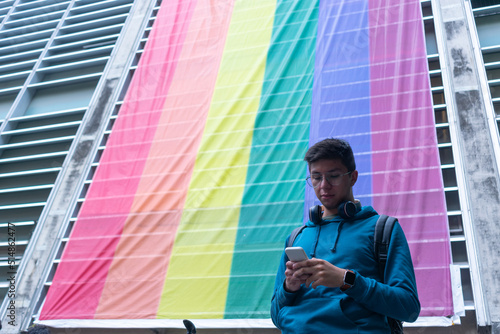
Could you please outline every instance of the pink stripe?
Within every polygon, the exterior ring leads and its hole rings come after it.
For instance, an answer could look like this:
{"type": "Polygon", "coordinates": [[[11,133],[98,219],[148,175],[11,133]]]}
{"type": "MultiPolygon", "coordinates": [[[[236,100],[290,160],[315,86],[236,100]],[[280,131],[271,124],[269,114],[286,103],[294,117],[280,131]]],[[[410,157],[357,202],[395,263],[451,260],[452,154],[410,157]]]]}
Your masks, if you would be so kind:
{"type": "Polygon", "coordinates": [[[427,66],[420,4],[419,0],[371,0],[369,13],[370,35],[371,91],[372,135],[373,205],[380,212],[398,217],[409,241],[416,270],[417,282],[422,309],[420,316],[445,316],[453,314],[449,265],[450,261],[450,251],[445,200],[438,152],[430,87],[427,66]],[[423,234],[438,240],[422,245],[421,238],[423,234]],[[428,288],[436,284],[426,284],[432,276],[432,280],[441,282],[439,289],[428,288]],[[434,307],[436,298],[439,298],[439,308],[434,307]],[[424,231],[434,231],[430,235],[424,231]]]}
{"type": "Polygon", "coordinates": [[[130,86],[97,171],[72,233],[71,239],[66,247],[39,319],[65,319],[70,318],[89,319],[94,317],[114,254],[135,195],[165,102],[166,97],[172,81],[194,9],[196,0],[172,0],[164,3],[159,11],[148,42],[130,86]],[[102,204],[106,197],[106,206],[102,204]]]}
{"type": "MultiPolygon", "coordinates": [[[[429,188],[442,188],[442,181],[440,173],[433,113],[420,11],[420,1],[375,0],[370,2],[369,19],[370,24],[371,102],[372,125],[373,179],[373,193],[397,193],[429,188]],[[414,178],[416,174],[422,176],[417,182],[414,178]],[[399,17],[401,21],[393,21],[399,17]]],[[[400,208],[393,206],[381,196],[376,196],[373,203],[375,207],[388,213],[397,215],[400,208]]],[[[441,200],[436,208],[441,213],[445,204],[441,200]]]]}

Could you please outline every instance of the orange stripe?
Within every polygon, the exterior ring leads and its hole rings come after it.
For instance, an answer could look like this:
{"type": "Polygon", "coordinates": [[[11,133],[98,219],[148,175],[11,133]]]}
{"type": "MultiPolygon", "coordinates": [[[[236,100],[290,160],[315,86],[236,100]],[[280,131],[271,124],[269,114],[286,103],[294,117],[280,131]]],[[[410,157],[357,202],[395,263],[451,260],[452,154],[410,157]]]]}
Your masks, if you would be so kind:
{"type": "Polygon", "coordinates": [[[210,12],[211,5],[208,0],[198,0],[193,15],[174,77],[141,181],[112,263],[98,309],[96,318],[155,318],[177,229],[179,224],[192,172],[211,100],[231,15],[232,3],[213,0],[222,10],[218,16],[210,12]]]}

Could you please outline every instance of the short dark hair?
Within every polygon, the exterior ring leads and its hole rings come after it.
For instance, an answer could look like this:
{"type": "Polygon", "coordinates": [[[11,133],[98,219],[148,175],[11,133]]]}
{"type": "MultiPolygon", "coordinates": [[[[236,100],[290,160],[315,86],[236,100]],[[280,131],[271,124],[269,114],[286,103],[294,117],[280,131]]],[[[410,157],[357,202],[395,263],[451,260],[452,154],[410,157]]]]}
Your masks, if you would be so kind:
{"type": "Polygon", "coordinates": [[[349,172],[354,171],[356,167],[354,156],[352,149],[349,143],[343,139],[331,138],[327,138],[315,144],[308,149],[304,158],[308,165],[319,160],[330,160],[339,159],[345,165],[349,172]]]}

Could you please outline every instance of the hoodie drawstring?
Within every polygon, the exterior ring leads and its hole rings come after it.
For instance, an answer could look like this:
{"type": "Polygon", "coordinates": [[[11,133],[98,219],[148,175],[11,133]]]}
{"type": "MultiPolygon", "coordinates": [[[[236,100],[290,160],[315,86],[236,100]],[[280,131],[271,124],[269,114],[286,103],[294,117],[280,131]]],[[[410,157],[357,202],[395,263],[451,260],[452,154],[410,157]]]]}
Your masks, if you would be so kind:
{"type": "Polygon", "coordinates": [[[338,227],[338,229],[336,238],[333,248],[331,248],[332,253],[333,252],[336,252],[336,249],[340,234],[343,226],[345,222],[346,221],[342,220],[338,227]]]}
{"type": "Polygon", "coordinates": [[[315,256],[316,251],[319,240],[320,233],[321,231],[321,226],[323,225],[319,225],[317,229],[316,238],[314,243],[314,247],[312,253],[310,254],[310,258],[314,258],[315,256]]]}

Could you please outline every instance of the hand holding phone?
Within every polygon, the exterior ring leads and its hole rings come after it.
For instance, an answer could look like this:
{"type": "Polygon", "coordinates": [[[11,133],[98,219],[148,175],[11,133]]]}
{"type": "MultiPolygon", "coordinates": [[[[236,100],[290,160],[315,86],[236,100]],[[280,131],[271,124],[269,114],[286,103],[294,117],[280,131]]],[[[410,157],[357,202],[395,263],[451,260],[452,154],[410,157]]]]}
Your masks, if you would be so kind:
{"type": "Polygon", "coordinates": [[[289,259],[294,262],[299,262],[304,261],[309,259],[307,255],[302,247],[286,247],[285,251],[289,259]]]}

